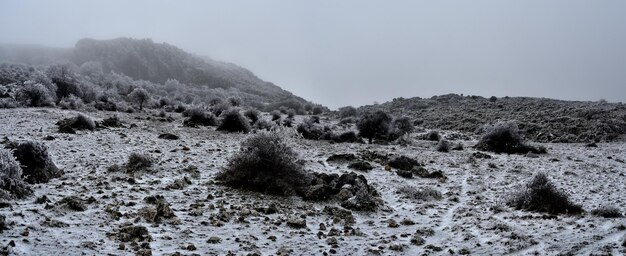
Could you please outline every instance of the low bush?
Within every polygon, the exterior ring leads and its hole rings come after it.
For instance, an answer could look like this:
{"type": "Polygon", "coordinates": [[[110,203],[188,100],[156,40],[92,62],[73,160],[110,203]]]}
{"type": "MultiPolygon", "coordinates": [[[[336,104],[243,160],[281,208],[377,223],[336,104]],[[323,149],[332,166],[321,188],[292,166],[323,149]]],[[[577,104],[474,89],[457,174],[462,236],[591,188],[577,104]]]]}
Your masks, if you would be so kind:
{"type": "Polygon", "coordinates": [[[148,154],[140,153],[131,153],[128,158],[127,162],[124,167],[125,167],[127,172],[131,172],[142,171],[148,170],[154,163],[154,159],[150,156],[148,154]]]}
{"type": "Polygon", "coordinates": [[[351,106],[345,106],[347,107],[342,107],[338,109],[339,117],[343,119],[344,118],[356,116],[357,112],[357,109],[351,106]]]}
{"type": "Polygon", "coordinates": [[[444,139],[443,139],[439,141],[436,147],[436,150],[440,152],[449,152],[450,150],[450,145],[448,141],[444,139]]]}
{"type": "Polygon", "coordinates": [[[48,152],[45,144],[33,141],[28,141],[20,143],[11,143],[8,148],[13,149],[13,156],[15,157],[22,167],[22,175],[25,181],[32,184],[37,183],[45,183],[54,178],[60,177],[63,173],[63,171],[58,169],[52,160],[48,152]]]}
{"type": "Polygon", "coordinates": [[[599,216],[606,218],[619,218],[623,216],[619,208],[612,206],[602,206],[600,207],[595,209],[590,212],[594,215],[599,216]]]}
{"type": "Polygon", "coordinates": [[[390,167],[401,170],[410,170],[415,166],[419,166],[420,164],[418,161],[408,157],[404,156],[400,156],[392,159],[387,163],[390,167]]]}
{"type": "Polygon", "coordinates": [[[67,97],[65,97],[60,101],[58,105],[63,109],[74,109],[72,110],[80,109],[84,107],[84,105],[83,101],[79,98],[72,94],[67,97]]]}
{"type": "Polygon", "coordinates": [[[59,132],[64,133],[74,133],[78,130],[89,130],[91,131],[96,129],[96,123],[89,117],[82,114],[78,114],[77,116],[70,118],[64,119],[56,123],[58,127],[59,132]]]}
{"type": "Polygon", "coordinates": [[[226,185],[236,188],[271,194],[282,195],[296,195],[308,182],[309,178],[302,165],[298,163],[298,156],[289,143],[284,139],[282,134],[274,132],[259,132],[245,140],[241,145],[241,151],[237,153],[229,159],[225,168],[215,177],[226,185]]]}
{"type": "Polygon", "coordinates": [[[538,154],[546,153],[546,149],[542,147],[535,147],[525,144],[519,131],[517,124],[514,122],[499,122],[494,125],[486,126],[484,135],[481,138],[475,147],[480,150],[487,151],[491,151],[496,153],[523,154],[530,152],[538,154]]]}
{"type": "Polygon", "coordinates": [[[434,141],[440,141],[441,139],[441,137],[438,131],[434,130],[430,130],[425,136],[426,141],[427,140],[434,141]]]}
{"type": "Polygon", "coordinates": [[[272,117],[272,121],[280,120],[282,117],[282,113],[280,111],[276,110],[275,110],[270,113],[272,117]]]}
{"type": "Polygon", "coordinates": [[[36,83],[32,81],[25,81],[23,87],[17,90],[16,95],[16,100],[20,102],[26,106],[37,107],[43,107],[54,106],[55,97],[53,92],[40,83],[36,83]]]}
{"type": "Polygon", "coordinates": [[[584,212],[581,206],[573,204],[569,199],[566,193],[557,189],[555,185],[550,181],[546,175],[542,173],[537,173],[526,185],[522,191],[512,194],[507,203],[510,206],[514,207],[515,209],[539,212],[546,212],[552,214],[576,214],[584,212]]]}
{"type": "Polygon", "coordinates": [[[0,148],[0,199],[8,200],[18,198],[16,199],[21,199],[26,197],[32,194],[32,191],[29,185],[24,182],[22,175],[22,169],[10,151],[4,148],[0,148]]]}
{"type": "Polygon", "coordinates": [[[238,109],[232,109],[222,112],[220,125],[216,129],[220,131],[235,132],[239,132],[248,133],[251,129],[249,122],[240,112],[238,109]]]}
{"type": "Polygon", "coordinates": [[[187,116],[188,118],[184,120],[183,125],[188,127],[205,126],[214,126],[218,123],[217,119],[213,113],[207,112],[200,108],[192,108],[184,111],[182,116],[187,116]]]}
{"type": "Polygon", "coordinates": [[[269,131],[275,128],[275,123],[269,121],[261,118],[253,125],[253,128],[257,130],[264,130],[269,131]]]}
{"type": "Polygon", "coordinates": [[[416,188],[411,186],[405,186],[398,189],[398,193],[399,193],[412,200],[422,201],[439,200],[443,198],[441,193],[435,189],[431,187],[426,187],[419,189],[416,188]]]}

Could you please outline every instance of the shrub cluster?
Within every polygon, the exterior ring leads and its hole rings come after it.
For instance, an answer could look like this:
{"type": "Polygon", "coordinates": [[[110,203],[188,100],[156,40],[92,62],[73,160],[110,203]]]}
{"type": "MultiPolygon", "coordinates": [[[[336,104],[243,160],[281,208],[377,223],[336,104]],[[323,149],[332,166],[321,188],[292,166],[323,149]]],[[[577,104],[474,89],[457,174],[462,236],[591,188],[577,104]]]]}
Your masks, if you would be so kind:
{"type": "Polygon", "coordinates": [[[33,141],[28,141],[20,143],[11,143],[8,148],[13,149],[13,154],[22,167],[22,175],[25,181],[32,184],[37,183],[45,183],[54,178],[60,177],[63,173],[63,171],[58,169],[52,160],[48,152],[45,144],[33,141]]]}
{"type": "Polygon", "coordinates": [[[222,113],[221,118],[221,122],[217,129],[217,130],[231,132],[241,132],[246,133],[250,132],[251,128],[249,122],[249,120],[244,117],[238,109],[233,108],[226,111],[222,113]]]}
{"type": "Polygon", "coordinates": [[[70,118],[64,119],[56,123],[58,127],[59,132],[64,133],[69,133],[73,134],[76,133],[76,130],[88,130],[92,131],[96,129],[96,123],[89,117],[80,113],[74,117],[70,118]]]}
{"type": "Polygon", "coordinates": [[[188,127],[207,126],[216,126],[218,122],[216,117],[213,113],[207,112],[200,108],[192,108],[184,111],[183,116],[189,117],[183,121],[183,125],[188,127]]]}
{"type": "Polygon", "coordinates": [[[16,198],[19,199],[23,198],[32,194],[32,191],[29,185],[24,182],[22,175],[22,169],[10,151],[4,148],[0,148],[0,199],[12,199],[16,198]]]}

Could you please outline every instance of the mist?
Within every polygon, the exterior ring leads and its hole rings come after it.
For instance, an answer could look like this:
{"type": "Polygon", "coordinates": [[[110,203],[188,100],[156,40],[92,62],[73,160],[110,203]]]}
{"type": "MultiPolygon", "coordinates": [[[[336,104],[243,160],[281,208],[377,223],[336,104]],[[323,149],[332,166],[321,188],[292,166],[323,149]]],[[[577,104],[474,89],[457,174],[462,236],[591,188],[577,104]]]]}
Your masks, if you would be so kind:
{"type": "Polygon", "coordinates": [[[626,15],[626,2],[620,1],[435,1],[431,2],[405,1],[386,3],[375,1],[236,1],[218,2],[196,1],[1,1],[0,6],[0,43],[21,44],[36,44],[57,47],[71,47],[81,38],[108,39],[120,37],[147,38],[177,46],[187,51],[236,64],[249,69],[259,77],[307,99],[334,108],[349,105],[357,106],[387,101],[397,97],[422,97],[450,93],[487,96],[528,96],[575,100],[591,100],[626,101],[626,15]]]}

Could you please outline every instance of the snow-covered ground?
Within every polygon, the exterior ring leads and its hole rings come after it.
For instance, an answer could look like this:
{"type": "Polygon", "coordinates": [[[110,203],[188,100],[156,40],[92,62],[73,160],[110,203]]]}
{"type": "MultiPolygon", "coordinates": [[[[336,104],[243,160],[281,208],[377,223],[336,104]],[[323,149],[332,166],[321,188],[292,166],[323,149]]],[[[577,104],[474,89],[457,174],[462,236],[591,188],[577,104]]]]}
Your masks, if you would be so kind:
{"type": "MultiPolygon", "coordinates": [[[[517,190],[537,172],[543,172],[588,212],[602,205],[614,206],[624,212],[626,206],[626,143],[599,144],[598,148],[588,148],[581,144],[545,144],[549,154],[537,156],[490,154],[493,158],[470,161],[475,141],[462,141],[465,150],[445,153],[435,151],[435,142],[413,139],[412,145],[331,144],[324,141],[298,140],[294,146],[310,171],[342,174],[351,172],[346,163],[325,161],[331,154],[352,153],[359,156],[366,151],[389,155],[406,155],[423,163],[428,171],[441,170],[448,179],[403,178],[372,161],[375,169],[362,173],[378,191],[386,205],[375,213],[352,212],[355,224],[329,215],[323,208],[337,206],[337,202],[307,202],[297,197],[284,198],[234,190],[215,183],[213,178],[230,156],[239,150],[239,143],[248,135],[217,132],[212,127],[192,128],[182,127],[182,117],[175,115],[175,122],[162,122],[150,114],[117,114],[127,125],[136,124],[135,128],[115,128],[69,134],[58,133],[55,123],[60,119],[76,115],[71,111],[32,108],[0,110],[0,139],[44,141],[55,163],[65,171],[65,175],[48,183],[34,186],[35,195],[24,200],[12,201],[8,207],[0,208],[0,214],[6,216],[11,228],[0,234],[0,246],[9,246],[12,253],[19,255],[135,254],[140,247],[154,255],[173,254],[223,255],[231,252],[236,255],[261,254],[319,255],[323,254],[352,255],[380,254],[385,255],[460,254],[483,255],[519,254],[523,255],[588,254],[613,255],[626,254],[626,248],[621,245],[626,233],[626,218],[602,218],[588,213],[578,216],[553,216],[514,210],[504,204],[508,194],[517,190]],[[151,172],[141,172],[131,176],[123,172],[110,172],[106,169],[113,164],[123,164],[132,152],[146,152],[158,161],[151,172]],[[170,204],[176,217],[157,224],[146,222],[139,210],[149,205],[143,198],[160,195],[170,204]],[[152,239],[146,244],[120,241],[118,235],[120,228],[130,225],[146,226],[152,239]],[[407,198],[397,190],[403,186],[431,187],[443,194],[440,200],[417,200],[407,198]],[[58,206],[56,202],[67,196],[76,196],[88,202],[86,211],[72,211],[58,206]],[[287,224],[288,219],[306,219],[306,228],[296,228],[287,224]],[[179,140],[157,139],[158,135],[167,132],[180,136],[179,140]],[[175,181],[187,177],[192,183],[181,187],[171,186],[175,181]],[[185,169],[192,165],[198,167],[199,177],[185,169]],[[36,199],[46,195],[50,202],[36,203],[36,199]],[[53,141],[42,140],[49,135],[55,136],[53,141]]],[[[86,113],[98,120],[111,116],[110,112],[86,113]]]]}

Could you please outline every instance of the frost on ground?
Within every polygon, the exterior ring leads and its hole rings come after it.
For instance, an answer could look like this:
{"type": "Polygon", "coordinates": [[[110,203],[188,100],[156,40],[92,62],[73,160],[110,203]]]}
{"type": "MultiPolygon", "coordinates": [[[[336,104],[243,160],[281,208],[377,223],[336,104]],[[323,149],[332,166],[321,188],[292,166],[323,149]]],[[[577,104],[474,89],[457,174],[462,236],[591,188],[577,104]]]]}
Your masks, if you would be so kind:
{"type": "MultiPolygon", "coordinates": [[[[299,140],[294,147],[309,171],[341,174],[354,171],[365,176],[386,203],[377,212],[367,213],[345,210],[336,202],[309,202],[297,197],[278,197],[232,189],[219,184],[214,178],[248,135],[215,131],[214,127],[184,128],[181,116],[174,116],[175,121],[167,122],[146,113],[116,114],[125,126],[101,128],[93,131],[77,130],[75,134],[59,133],[55,122],[77,115],[69,110],[25,109],[0,110],[0,137],[14,141],[33,140],[45,143],[55,163],[65,174],[46,183],[32,185],[33,195],[25,199],[6,201],[1,204],[0,213],[6,219],[0,225],[0,246],[11,253],[19,255],[98,254],[174,254],[223,255],[231,252],[238,255],[256,254],[305,255],[335,254],[340,255],[397,255],[446,254],[499,255],[508,253],[524,255],[587,254],[625,254],[626,218],[606,218],[590,213],[595,209],[610,206],[624,212],[626,208],[626,143],[605,143],[593,148],[580,144],[544,144],[549,154],[512,155],[487,153],[491,158],[475,154],[474,141],[449,140],[454,144],[461,142],[465,149],[438,153],[436,141],[417,140],[415,134],[410,145],[376,145],[299,140]],[[514,210],[506,205],[506,199],[530,180],[536,172],[543,172],[560,188],[568,193],[572,202],[582,205],[586,213],[579,215],[552,215],[514,210]],[[422,171],[408,178],[399,176],[382,161],[403,155],[417,160],[422,171]],[[126,166],[132,153],[143,154],[152,161],[151,165],[128,172],[126,166]],[[335,154],[349,154],[339,161],[326,161],[335,154]],[[347,167],[368,165],[374,169],[361,171],[347,167]],[[165,133],[176,135],[179,139],[164,139],[158,137],[165,133]],[[425,174],[440,173],[444,176],[431,177],[425,174]]],[[[109,112],[86,113],[98,121],[114,116],[109,112]]]]}

